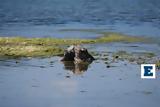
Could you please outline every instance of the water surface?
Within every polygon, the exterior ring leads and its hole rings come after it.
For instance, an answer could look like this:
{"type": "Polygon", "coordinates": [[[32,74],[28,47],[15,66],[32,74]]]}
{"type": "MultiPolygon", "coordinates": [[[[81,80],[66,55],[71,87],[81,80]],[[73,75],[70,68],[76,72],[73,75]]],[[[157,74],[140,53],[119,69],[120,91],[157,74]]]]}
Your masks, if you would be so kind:
{"type": "MultiPolygon", "coordinates": [[[[88,107],[96,107],[117,106],[122,107],[127,106],[136,107],[134,106],[141,107],[143,106],[148,107],[152,106],[157,107],[159,106],[160,92],[160,88],[159,84],[160,80],[160,72],[157,70],[157,78],[152,80],[144,80],[140,78],[140,65],[126,61],[116,61],[111,63],[109,68],[106,62],[110,62],[110,60],[102,60],[103,57],[108,58],[110,57],[102,54],[110,54],[117,51],[122,50],[130,52],[149,52],[154,51],[157,46],[155,45],[150,45],[148,46],[155,47],[147,49],[148,45],[144,45],[140,44],[130,44],[112,43],[110,44],[87,46],[90,52],[96,50],[103,55],[95,61],[89,65],[77,65],[73,63],[63,63],[58,60],[62,59],[60,57],[42,58],[31,58],[11,59],[7,59],[1,58],[0,63],[0,107],[15,107],[19,106],[26,107],[45,107],[43,106],[52,107],[79,107],[83,106],[88,107]],[[110,48],[106,47],[110,46],[110,48]]],[[[155,53],[160,52],[160,50],[156,50],[155,53]]]]}
{"type": "Polygon", "coordinates": [[[132,35],[137,35],[154,36],[159,37],[160,31],[160,0],[118,0],[120,1],[114,0],[68,0],[19,0],[0,0],[0,36],[14,36],[37,37],[55,37],[66,38],[70,37],[79,38],[90,38],[96,35],[86,33],[79,35],[79,33],[65,33],[59,32],[59,29],[66,29],[70,28],[74,29],[79,28],[88,29],[86,28],[92,29],[90,28],[99,29],[105,29],[108,31],[120,32],[132,35]]]}
{"type": "MultiPolygon", "coordinates": [[[[107,62],[111,62],[110,60],[102,60],[102,56],[94,56],[99,59],[88,65],[77,65],[73,63],[63,63],[59,61],[61,57],[41,58],[32,58],[10,59],[0,58],[0,107],[83,107],[97,107],[116,106],[123,107],[127,106],[132,107],[152,107],[150,106],[158,107],[160,104],[159,100],[160,98],[160,72],[157,70],[157,78],[152,80],[142,80],[140,77],[140,65],[126,61],[112,62],[110,68],[107,66],[107,62]]],[[[126,34],[140,36],[147,36],[156,38],[157,42],[160,35],[160,0],[82,0],[0,0],[0,36],[9,37],[15,36],[32,37],[45,37],[68,38],[94,38],[102,35],[97,32],[120,32],[126,34]]],[[[137,52],[152,52],[160,56],[160,47],[156,44],[152,44],[134,43],[130,44],[126,43],[110,43],[108,44],[94,44],[84,46],[90,51],[105,54],[111,54],[118,51],[137,52]]],[[[105,55],[105,59],[109,58],[109,56],[105,55]]]]}

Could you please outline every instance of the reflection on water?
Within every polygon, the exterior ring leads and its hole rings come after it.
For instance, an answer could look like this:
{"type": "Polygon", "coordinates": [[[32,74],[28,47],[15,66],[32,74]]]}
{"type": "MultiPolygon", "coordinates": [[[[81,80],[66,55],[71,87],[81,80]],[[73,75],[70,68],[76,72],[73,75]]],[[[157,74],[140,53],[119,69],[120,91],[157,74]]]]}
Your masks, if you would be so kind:
{"type": "MultiPolygon", "coordinates": [[[[0,59],[0,107],[83,107],[103,107],[110,106],[117,107],[115,106],[122,107],[127,106],[132,107],[139,106],[150,107],[154,105],[156,107],[159,105],[160,93],[160,88],[159,81],[160,83],[160,78],[157,78],[153,80],[142,80],[140,77],[140,66],[133,63],[127,62],[127,66],[125,61],[119,61],[111,64],[111,66],[117,65],[114,67],[106,68],[106,65],[103,60],[99,59],[91,64],[84,64],[80,63],[76,64],[73,62],[68,62],[60,63],[60,57],[53,57],[49,58],[31,58],[29,59],[25,58],[13,60],[14,59],[0,59]],[[73,75],[65,71],[67,70],[72,71],[74,75],[73,75]],[[83,74],[83,75],[75,75],[77,74],[83,74]],[[133,104],[129,103],[132,102],[133,104]]],[[[149,45],[136,44],[127,44],[113,43],[111,44],[96,44],[98,45],[93,44],[93,50],[97,50],[98,52],[103,54],[105,50],[108,52],[115,52],[120,49],[129,52],[135,52],[150,51],[159,49],[154,45],[150,45],[152,48],[149,47],[149,45]],[[135,47],[128,47],[130,46],[137,46],[135,47]]],[[[157,77],[160,77],[160,71],[156,73],[157,77]]],[[[107,62],[111,61],[109,59],[107,62]]]]}
{"type": "Polygon", "coordinates": [[[83,73],[83,72],[87,71],[88,67],[90,64],[91,63],[76,63],[72,61],[64,61],[63,64],[64,64],[64,68],[65,70],[69,70],[73,72],[74,74],[78,74],[78,75],[83,73]]]}

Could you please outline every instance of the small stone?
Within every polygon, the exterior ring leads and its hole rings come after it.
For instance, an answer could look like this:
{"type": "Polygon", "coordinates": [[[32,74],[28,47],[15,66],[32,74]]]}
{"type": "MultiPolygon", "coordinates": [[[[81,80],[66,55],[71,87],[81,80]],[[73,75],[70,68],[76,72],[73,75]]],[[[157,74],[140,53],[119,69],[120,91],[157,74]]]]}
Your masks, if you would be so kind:
{"type": "Polygon", "coordinates": [[[40,68],[45,68],[45,66],[40,66],[40,68]]]}
{"type": "Polygon", "coordinates": [[[16,61],[16,64],[20,62],[18,61],[16,61]]]}
{"type": "Polygon", "coordinates": [[[51,64],[55,63],[53,62],[55,61],[50,61],[51,64]]]}
{"type": "Polygon", "coordinates": [[[108,65],[105,67],[109,68],[112,66],[108,65]]]}
{"type": "Polygon", "coordinates": [[[66,78],[70,78],[70,76],[65,76],[66,78]]]}
{"type": "Polygon", "coordinates": [[[88,91],[83,90],[82,90],[79,92],[83,93],[88,91]]]}
{"type": "Polygon", "coordinates": [[[120,57],[119,56],[115,56],[116,59],[120,57]]]}

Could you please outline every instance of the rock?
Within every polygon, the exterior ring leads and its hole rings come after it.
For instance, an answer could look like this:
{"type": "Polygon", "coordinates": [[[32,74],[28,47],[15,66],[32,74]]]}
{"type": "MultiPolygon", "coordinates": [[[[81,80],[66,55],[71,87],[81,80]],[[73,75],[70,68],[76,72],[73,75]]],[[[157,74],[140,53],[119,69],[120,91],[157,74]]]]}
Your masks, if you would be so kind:
{"type": "Polygon", "coordinates": [[[87,49],[85,48],[83,48],[79,45],[75,46],[73,45],[71,46],[67,49],[65,50],[63,58],[62,57],[61,61],[75,61],[76,63],[87,62],[91,62],[96,59],[91,55],[89,54],[87,49]]]}
{"type": "Polygon", "coordinates": [[[74,47],[75,46],[71,46],[66,50],[65,50],[63,58],[62,57],[61,61],[74,61],[75,54],[74,47]]]}

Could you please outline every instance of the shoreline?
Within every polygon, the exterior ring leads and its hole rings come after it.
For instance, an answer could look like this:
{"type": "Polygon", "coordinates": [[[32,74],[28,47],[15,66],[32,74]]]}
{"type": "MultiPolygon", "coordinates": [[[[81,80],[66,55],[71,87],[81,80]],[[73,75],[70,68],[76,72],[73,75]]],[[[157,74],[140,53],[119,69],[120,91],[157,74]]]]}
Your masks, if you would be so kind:
{"type": "MultiPolygon", "coordinates": [[[[63,56],[64,50],[70,45],[86,45],[108,43],[118,43],[116,42],[123,43],[141,43],[145,44],[150,43],[148,38],[137,37],[129,36],[117,33],[110,33],[106,32],[101,37],[93,39],[67,39],[47,38],[34,38],[14,37],[0,37],[0,58],[13,58],[13,59],[25,57],[28,58],[43,58],[55,56],[63,56]]],[[[160,65],[160,61],[159,60],[155,60],[157,56],[156,55],[154,52],[143,52],[138,54],[130,53],[129,53],[126,51],[121,50],[123,51],[114,52],[109,56],[113,58],[109,60],[112,62],[114,60],[126,60],[130,62],[134,62],[138,64],[147,63],[155,63],[158,69],[159,69],[160,65]]],[[[103,60],[105,60],[108,58],[101,58],[102,55],[101,54],[97,54],[98,51],[93,51],[90,53],[94,56],[97,56],[103,60]]]]}

